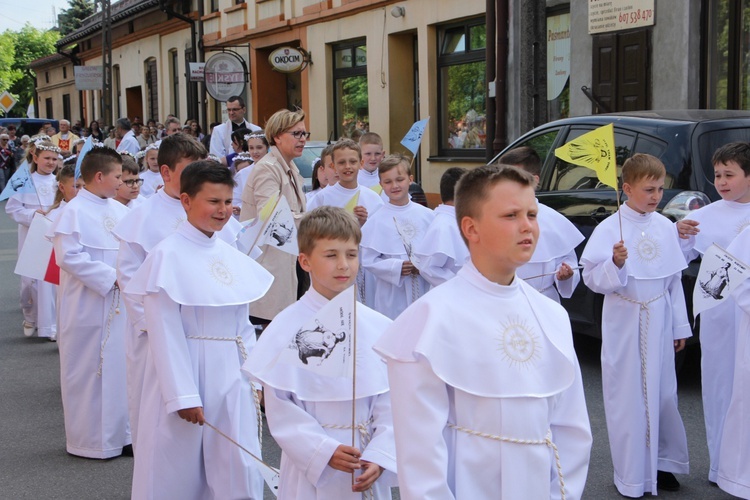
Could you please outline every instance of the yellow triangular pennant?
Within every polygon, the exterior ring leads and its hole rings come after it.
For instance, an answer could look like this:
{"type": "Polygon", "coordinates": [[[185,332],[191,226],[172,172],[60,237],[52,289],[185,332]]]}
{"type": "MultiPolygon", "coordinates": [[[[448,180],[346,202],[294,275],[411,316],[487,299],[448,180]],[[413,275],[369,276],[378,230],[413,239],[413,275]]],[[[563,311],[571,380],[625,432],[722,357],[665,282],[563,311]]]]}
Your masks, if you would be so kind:
{"type": "Polygon", "coordinates": [[[555,150],[555,155],[559,158],[573,164],[589,168],[595,171],[599,180],[604,184],[618,190],[617,167],[613,125],[609,124],[591,131],[563,145],[555,150]]]}

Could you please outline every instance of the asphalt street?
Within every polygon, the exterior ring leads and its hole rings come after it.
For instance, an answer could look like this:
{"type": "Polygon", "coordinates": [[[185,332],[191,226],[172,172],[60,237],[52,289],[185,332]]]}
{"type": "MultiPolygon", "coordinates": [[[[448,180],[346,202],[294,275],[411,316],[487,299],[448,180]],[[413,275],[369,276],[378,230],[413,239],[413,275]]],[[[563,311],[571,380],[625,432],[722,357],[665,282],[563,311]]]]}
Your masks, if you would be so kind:
{"type": "MultiPolygon", "coordinates": [[[[59,362],[56,344],[43,339],[23,337],[22,316],[18,300],[18,278],[13,272],[16,260],[16,225],[6,216],[0,216],[0,402],[0,499],[32,499],[109,500],[129,498],[133,461],[129,456],[101,461],[77,458],[66,454],[59,378],[59,362]]],[[[733,498],[707,482],[708,460],[700,392],[699,351],[692,347],[678,379],[680,408],[688,435],[692,474],[678,477],[682,485],[681,491],[674,493],[660,492],[660,497],[698,500],[733,498]]],[[[576,345],[583,374],[588,407],[594,438],[590,469],[584,499],[620,499],[612,483],[613,474],[604,418],[599,357],[600,342],[589,338],[576,337],[576,345]]],[[[278,466],[279,451],[266,428],[263,452],[266,460],[278,466]]],[[[4,209],[5,202],[0,202],[0,209],[4,209]]],[[[274,497],[267,491],[267,500],[274,497]]]]}

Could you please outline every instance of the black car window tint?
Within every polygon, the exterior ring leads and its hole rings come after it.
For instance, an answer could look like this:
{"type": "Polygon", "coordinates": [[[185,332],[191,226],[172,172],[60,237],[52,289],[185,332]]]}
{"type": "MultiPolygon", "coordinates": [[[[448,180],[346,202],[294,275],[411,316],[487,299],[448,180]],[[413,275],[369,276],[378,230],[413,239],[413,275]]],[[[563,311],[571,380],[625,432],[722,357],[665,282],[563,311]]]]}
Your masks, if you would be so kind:
{"type": "Polygon", "coordinates": [[[666,151],[668,146],[667,143],[658,139],[641,134],[639,133],[633,153],[642,153],[651,155],[662,160],[665,164],[667,170],[667,174],[665,180],[665,189],[669,189],[675,187],[675,181],[674,168],[680,169],[680,166],[674,165],[668,165],[663,156],[666,151]]]}
{"type": "Polygon", "coordinates": [[[720,147],[729,143],[736,142],[750,142],[750,128],[734,128],[730,129],[718,129],[703,133],[698,138],[698,149],[700,156],[699,160],[701,164],[700,166],[706,178],[712,186],[714,182],[714,171],[711,159],[715,151],[720,147]]]}

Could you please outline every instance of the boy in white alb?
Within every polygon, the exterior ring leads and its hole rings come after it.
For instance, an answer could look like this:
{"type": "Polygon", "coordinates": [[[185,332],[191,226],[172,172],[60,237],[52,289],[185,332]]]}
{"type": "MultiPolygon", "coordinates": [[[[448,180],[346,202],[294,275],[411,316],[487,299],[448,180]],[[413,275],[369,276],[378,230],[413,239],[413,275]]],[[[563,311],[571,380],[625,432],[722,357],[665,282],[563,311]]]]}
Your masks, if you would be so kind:
{"type": "Polygon", "coordinates": [[[121,183],[121,156],[111,148],[97,146],[87,153],[81,165],[81,176],[86,186],[67,204],[49,230],[48,236],[53,241],[56,260],[61,270],[58,307],[59,329],[58,342],[60,358],[61,388],[68,453],[86,458],[105,459],[120,456],[131,443],[129,427],[126,388],[124,336],[127,316],[122,306],[115,268],[118,243],[111,230],[129,212],[126,207],[112,199],[121,183]]]}
{"type": "Polygon", "coordinates": [[[350,139],[342,139],[333,145],[331,156],[334,168],[338,176],[338,182],[334,185],[330,185],[310,200],[308,211],[320,206],[345,207],[356,195],[360,196],[354,209],[354,214],[362,225],[378,210],[382,207],[383,203],[378,194],[363,185],[358,184],[358,174],[362,160],[362,153],[358,144],[350,139]]]}
{"type": "Polygon", "coordinates": [[[440,186],[440,191],[442,203],[434,210],[435,216],[427,229],[424,238],[414,246],[415,265],[419,270],[422,277],[434,287],[454,277],[469,258],[468,249],[461,237],[455,215],[454,196],[456,183],[468,170],[457,167],[453,167],[446,170],[441,177],[440,186]]]}
{"type": "Polygon", "coordinates": [[[691,335],[680,274],[687,266],[678,242],[675,226],[665,217],[655,212],[662,197],[666,172],[663,164],[652,155],[636,154],[622,166],[622,187],[628,199],[620,208],[622,224],[620,233],[620,215],[614,214],[603,221],[594,231],[581,257],[584,281],[591,290],[605,295],[602,316],[602,373],[605,413],[614,469],[614,483],[621,495],[638,498],[646,493],[657,494],[657,488],[674,492],[680,487],[673,473],[688,474],[689,466],[686,434],[678,409],[674,354],[685,347],[685,339],[691,335]]]}
{"type": "MultiPolygon", "coordinates": [[[[301,299],[281,312],[264,332],[243,368],[264,386],[266,414],[270,430],[282,450],[279,500],[308,499],[330,500],[373,498],[379,500],[390,499],[396,464],[386,367],[370,348],[391,322],[360,303],[356,304],[356,333],[357,337],[355,422],[358,446],[352,447],[352,379],[347,377],[330,377],[293,365],[276,362],[282,352],[329,301],[341,293],[353,294],[350,288],[356,279],[358,267],[358,245],[361,235],[357,220],[340,208],[321,207],[306,214],[299,227],[300,266],[311,275],[311,287],[301,299]],[[352,486],[352,474],[357,472],[356,481],[352,486]]],[[[308,364],[319,363],[317,354],[308,360],[308,364]]]]}
{"type": "MultiPolygon", "coordinates": [[[[157,150],[163,188],[134,209],[114,228],[113,232],[120,242],[117,258],[117,272],[119,283],[124,291],[137,269],[141,266],[149,252],[162,240],[176,231],[186,221],[186,214],[179,198],[181,173],[188,164],[205,158],[207,152],[203,145],[189,135],[178,132],[161,141],[161,147],[157,150]]],[[[128,400],[133,440],[137,448],[138,418],[147,351],[146,329],[141,296],[135,296],[125,291],[123,295],[125,306],[128,312],[128,329],[125,339],[127,362],[128,400]]],[[[218,237],[233,245],[240,230],[239,223],[233,218],[218,233],[218,237]]]]}
{"type": "MultiPolygon", "coordinates": [[[[35,214],[45,215],[50,209],[54,202],[57,185],[54,173],[57,168],[60,149],[47,140],[37,141],[30,170],[34,191],[14,194],[6,201],[5,211],[18,225],[18,252],[21,252],[30,226],[35,214]]],[[[22,276],[20,276],[20,299],[24,320],[23,325],[24,335],[29,336],[36,334],[41,337],[56,339],[57,329],[55,315],[55,296],[54,285],[22,276]]]]}
{"type": "Polygon", "coordinates": [[[134,466],[132,498],[140,500],[157,499],[263,499],[263,480],[256,462],[245,452],[214,430],[202,425],[209,423],[256,455],[260,456],[257,413],[252,400],[251,388],[240,371],[242,362],[254,344],[254,328],[248,320],[247,304],[264,295],[274,278],[252,259],[220,239],[217,234],[231,217],[233,180],[230,171],[219,163],[205,160],[190,164],[182,173],[180,198],[188,220],[153,249],[127,286],[127,293],[142,296],[149,349],[144,382],[138,441],[134,466]]]}
{"type": "Polygon", "coordinates": [[[358,173],[358,183],[373,190],[380,195],[384,202],[388,203],[388,198],[382,191],[378,172],[380,164],[385,157],[385,153],[382,140],[379,134],[372,132],[367,132],[360,137],[358,142],[362,152],[362,160],[361,167],[358,173]]]}
{"type": "Polygon", "coordinates": [[[429,284],[420,274],[413,262],[413,249],[423,238],[427,229],[435,216],[433,212],[427,208],[410,201],[408,191],[412,178],[409,171],[410,165],[409,159],[402,155],[390,155],[381,162],[379,173],[383,189],[389,199],[389,203],[372,216],[364,226],[361,247],[361,259],[363,268],[375,277],[374,294],[368,293],[368,304],[372,303],[372,308],[394,320],[408,306],[429,290],[429,284]]]}
{"type": "Polygon", "coordinates": [[[515,270],[532,256],[539,232],[535,217],[537,211],[532,176],[514,167],[483,166],[461,177],[456,190],[456,215],[462,233],[472,257],[454,278],[431,291],[401,314],[376,344],[374,349],[386,358],[391,392],[401,498],[405,500],[439,499],[580,499],[586,480],[592,441],[579,366],[574,351],[568,316],[562,307],[532,289],[515,275],[515,270]]]}
{"type": "MultiPolygon", "coordinates": [[[[517,270],[517,275],[541,293],[559,303],[561,297],[570,298],[580,280],[580,276],[575,249],[585,238],[568,219],[555,210],[537,201],[539,210],[537,219],[540,229],[540,236],[535,252],[530,261],[517,270]]],[[[538,186],[541,169],[541,160],[533,148],[526,146],[512,149],[499,159],[499,163],[519,167],[533,175],[538,186]]]]}
{"type": "Polygon", "coordinates": [[[136,162],[130,155],[122,154],[123,161],[122,168],[122,183],[117,191],[114,199],[131,209],[134,208],[144,202],[146,198],[140,195],[140,188],[144,181],[138,176],[139,170],[136,162]]]}
{"type": "MultiPolygon", "coordinates": [[[[745,279],[732,294],[733,302],[736,307],[736,351],[733,365],[734,369],[731,396],[724,422],[718,462],[717,482],[721,489],[740,498],[750,498],[750,280],[745,279]]],[[[750,261],[750,227],[744,229],[729,246],[728,252],[746,264],[750,261]]]]}
{"type": "MultiPolygon", "coordinates": [[[[678,230],[685,236],[696,235],[683,244],[683,248],[688,248],[687,261],[691,261],[701,255],[714,243],[725,249],[744,228],[750,226],[750,144],[737,142],[725,145],[715,152],[712,159],[715,174],[714,185],[722,199],[688,214],[678,225],[678,230]]],[[[716,483],[721,441],[725,417],[732,393],[732,382],[734,375],[734,356],[736,345],[735,333],[734,301],[730,296],[726,301],[701,313],[700,332],[701,354],[701,375],[704,416],[710,460],[709,481],[716,483]]]]}

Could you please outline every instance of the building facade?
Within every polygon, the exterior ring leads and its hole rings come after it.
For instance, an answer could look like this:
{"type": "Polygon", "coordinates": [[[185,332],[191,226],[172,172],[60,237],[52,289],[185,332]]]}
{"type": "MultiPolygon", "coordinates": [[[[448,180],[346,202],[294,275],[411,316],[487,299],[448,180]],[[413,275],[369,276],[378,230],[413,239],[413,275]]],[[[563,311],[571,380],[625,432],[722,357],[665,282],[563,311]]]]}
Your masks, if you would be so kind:
{"type": "MultiPolygon", "coordinates": [[[[243,63],[248,82],[241,92],[247,103],[249,120],[260,125],[277,109],[301,107],[307,112],[307,125],[315,140],[328,140],[372,130],[383,137],[386,151],[406,151],[399,143],[414,121],[430,117],[415,163],[416,176],[435,203],[440,174],[450,166],[480,166],[495,151],[531,128],[556,118],[610,111],[680,108],[750,109],[750,0],[545,0],[224,0],[122,0],[112,5],[112,84],[114,116],[164,119],[167,114],[199,119],[202,125],[223,120],[223,103],[207,95],[205,84],[188,82],[188,61],[207,61],[216,53],[231,52],[243,63]],[[300,71],[280,72],[270,56],[280,49],[306,54],[307,63],[300,71]]],[[[58,49],[73,52],[82,65],[101,65],[101,14],[95,14],[77,31],[59,42],[58,49]]],[[[87,120],[101,116],[98,91],[82,92],[83,114],[87,120]]]]}

